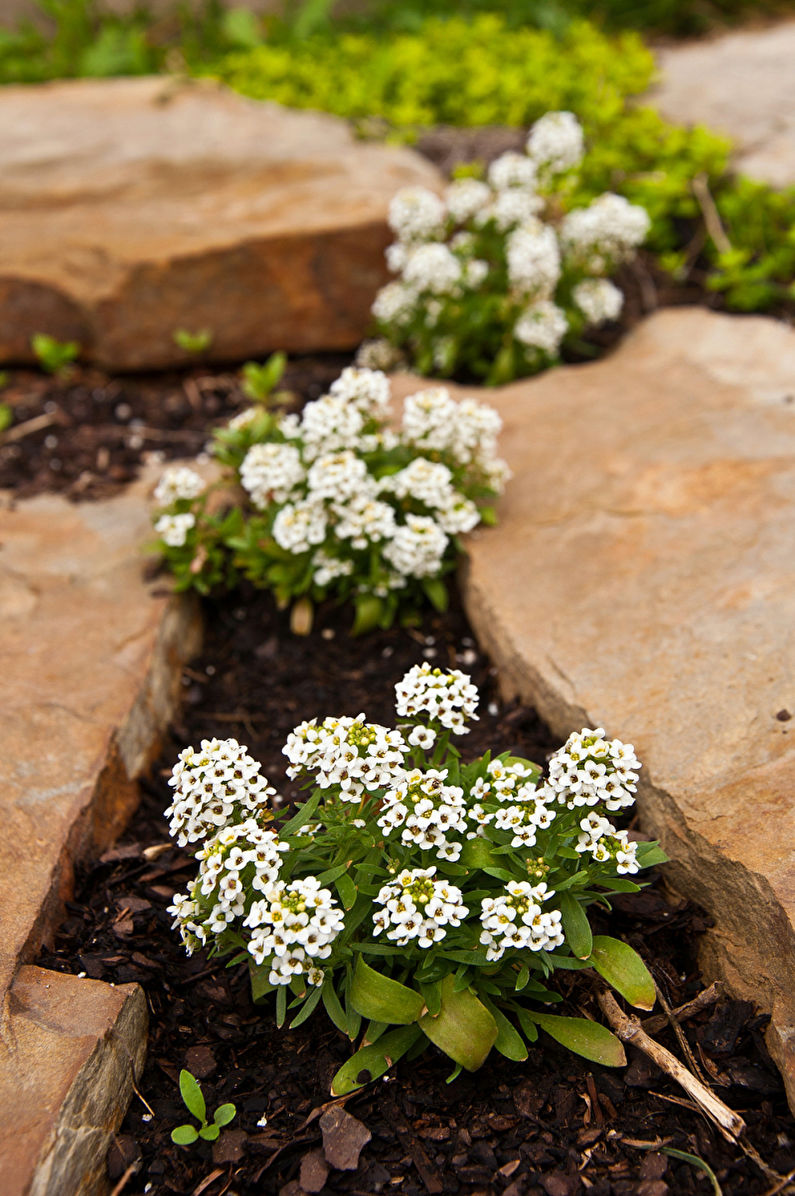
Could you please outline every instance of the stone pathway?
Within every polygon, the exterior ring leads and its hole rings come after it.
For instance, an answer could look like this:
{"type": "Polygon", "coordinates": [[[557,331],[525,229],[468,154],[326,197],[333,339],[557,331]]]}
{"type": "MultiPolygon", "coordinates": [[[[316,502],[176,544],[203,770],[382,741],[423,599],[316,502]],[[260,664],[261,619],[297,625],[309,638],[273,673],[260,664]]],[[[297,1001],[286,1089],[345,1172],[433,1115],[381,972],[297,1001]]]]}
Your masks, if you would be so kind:
{"type": "Polygon", "coordinates": [[[742,172],[780,187],[795,183],[795,20],[760,29],[737,31],[703,41],[670,46],[657,55],[663,79],[650,98],[670,120],[686,124],[703,124],[730,135],[737,145],[736,164],[742,172]]]}
{"type": "Polygon", "coordinates": [[[0,122],[3,168],[0,183],[0,361],[30,359],[30,336],[42,331],[83,344],[87,356],[112,369],[151,368],[187,360],[172,338],[176,329],[211,331],[210,358],[243,361],[274,350],[307,351],[356,347],[368,327],[373,296],[388,277],[382,253],[389,239],[385,220],[388,202],[400,185],[439,184],[436,170],[413,151],[357,141],[345,121],[319,113],[299,112],[244,98],[212,83],[161,78],[68,81],[40,86],[7,87],[0,90],[0,122]]]}
{"type": "MultiPolygon", "coordinates": [[[[773,1013],[767,1042],[795,1101],[795,332],[770,319],[720,315],[701,309],[668,309],[653,316],[612,356],[598,363],[555,370],[535,379],[486,393],[505,419],[501,447],[515,474],[501,505],[499,527],[469,537],[470,565],[464,572],[465,600],[476,634],[496,662],[505,691],[535,704],[560,737],[581,726],[599,726],[635,744],[643,764],[643,828],[660,837],[672,860],[665,873],[672,884],[705,906],[716,921],[704,944],[704,970],[726,978],[734,991],[773,1013]]],[[[417,379],[400,378],[392,389],[399,398],[417,388],[417,379]]]]}
{"type": "Polygon", "coordinates": [[[97,1167],[110,1130],[120,1122],[131,1090],[132,1064],[141,1065],[145,1049],[146,1007],[137,987],[116,988],[25,966],[61,919],[77,861],[102,851],[119,832],[137,802],[135,781],[151,760],[176,701],[183,661],[198,647],[198,614],[194,605],[160,596],[143,579],[142,545],[149,535],[146,498],[153,480],[150,475],[115,499],[75,506],[53,495],[3,509],[0,551],[0,673],[3,679],[0,708],[4,740],[0,809],[4,831],[0,844],[0,1190],[7,1196],[32,1190],[39,1194],[82,1190],[82,1177],[97,1167]]]}

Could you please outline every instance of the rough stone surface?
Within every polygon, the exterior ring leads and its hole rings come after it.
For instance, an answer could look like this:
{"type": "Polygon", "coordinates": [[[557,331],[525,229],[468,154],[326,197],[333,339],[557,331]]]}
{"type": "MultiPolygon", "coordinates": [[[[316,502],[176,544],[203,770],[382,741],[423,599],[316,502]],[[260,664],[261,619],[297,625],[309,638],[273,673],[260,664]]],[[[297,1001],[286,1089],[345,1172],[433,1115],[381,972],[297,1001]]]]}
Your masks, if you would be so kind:
{"type": "Polygon", "coordinates": [[[387,277],[383,251],[389,239],[385,220],[389,199],[402,184],[438,185],[437,171],[413,151],[357,142],[345,122],[326,115],[291,110],[243,98],[211,82],[148,78],[74,81],[3,89],[0,95],[3,170],[0,185],[0,360],[30,360],[30,336],[40,331],[82,343],[86,355],[104,365],[122,369],[156,367],[187,360],[172,338],[175,330],[209,330],[214,338],[207,356],[219,360],[259,356],[271,350],[302,351],[355,347],[368,327],[373,296],[387,277]]]}
{"type": "Polygon", "coordinates": [[[777,186],[795,185],[795,21],[787,21],[768,28],[735,32],[705,41],[671,46],[660,51],[658,58],[663,79],[651,98],[669,119],[686,124],[705,124],[732,137],[737,145],[736,163],[743,172],[777,186]]]}
{"type": "Polygon", "coordinates": [[[121,1123],[135,1083],[142,1072],[146,1047],[147,1009],[143,992],[136,984],[118,987],[25,965],[19,972],[10,991],[3,1022],[0,1049],[0,1188],[5,1196],[85,1196],[106,1190],[105,1157],[112,1134],[121,1123]]]}
{"type": "MultiPolygon", "coordinates": [[[[795,719],[795,646],[795,332],[770,319],[725,316],[698,309],[671,309],[652,316],[610,359],[551,371],[541,377],[485,394],[506,421],[500,445],[515,474],[501,505],[499,527],[469,537],[470,562],[464,576],[465,601],[476,633],[498,665],[504,689],[534,703],[560,737],[582,726],[600,726],[635,745],[644,766],[640,805],[645,829],[658,836],[673,859],[666,871],[671,882],[703,905],[716,920],[705,946],[706,971],[726,976],[734,990],[773,1014],[768,1042],[795,1101],[795,719]]],[[[417,388],[417,379],[400,378],[393,389],[400,396],[417,388]]]]}
{"type": "Polygon", "coordinates": [[[0,904],[4,929],[0,941],[0,1001],[4,996],[20,959],[30,958],[56,920],[70,890],[74,861],[107,845],[120,830],[136,801],[135,781],[156,750],[158,737],[173,709],[183,660],[197,647],[198,617],[195,605],[154,595],[154,587],[143,579],[145,560],[141,548],[150,533],[146,497],[153,479],[146,476],[118,498],[75,506],[56,496],[43,496],[3,511],[0,551],[0,716],[4,738],[0,807],[4,832],[0,840],[0,904]]]}

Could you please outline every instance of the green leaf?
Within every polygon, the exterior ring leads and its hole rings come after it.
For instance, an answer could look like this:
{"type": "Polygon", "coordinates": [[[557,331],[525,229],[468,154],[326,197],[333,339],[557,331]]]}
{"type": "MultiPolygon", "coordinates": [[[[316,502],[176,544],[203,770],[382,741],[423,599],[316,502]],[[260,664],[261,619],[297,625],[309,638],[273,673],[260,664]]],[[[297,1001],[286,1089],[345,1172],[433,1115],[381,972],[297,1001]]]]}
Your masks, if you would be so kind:
{"type": "Polygon", "coordinates": [[[345,911],[352,909],[356,902],[358,894],[357,888],[353,880],[346,873],[335,879],[334,883],[345,911]]]}
{"type": "Polygon", "coordinates": [[[252,996],[252,1000],[255,1002],[261,1001],[268,995],[274,991],[275,986],[271,984],[268,978],[270,971],[270,965],[258,965],[249,957],[249,972],[252,996]]]}
{"type": "Polygon", "coordinates": [[[559,1015],[539,1014],[534,1011],[527,1011],[526,1016],[539,1025],[547,1034],[569,1050],[590,1060],[606,1066],[618,1067],[626,1065],[626,1056],[620,1040],[603,1025],[583,1018],[564,1017],[559,1015]]]}
{"type": "Polygon", "coordinates": [[[346,1016],[331,979],[327,978],[322,988],[322,1000],[328,1016],[337,1029],[343,1033],[347,1034],[348,1025],[346,1016]]]}
{"type": "Polygon", "coordinates": [[[384,611],[384,604],[381,599],[373,595],[358,595],[355,601],[355,616],[351,634],[357,636],[377,627],[384,611]]]}
{"type": "Polygon", "coordinates": [[[332,1080],[331,1089],[332,1096],[341,1096],[352,1092],[382,1075],[420,1039],[420,1031],[414,1023],[382,1034],[375,1043],[361,1048],[339,1069],[332,1080]],[[363,1081],[359,1077],[366,1072],[369,1078],[363,1081]]]}
{"type": "Polygon", "coordinates": [[[436,610],[441,613],[445,613],[448,608],[449,602],[449,596],[446,584],[441,578],[431,578],[423,581],[422,587],[428,599],[436,610]]]}
{"type": "Polygon", "coordinates": [[[278,1028],[282,1027],[286,1019],[287,995],[287,991],[284,985],[278,985],[276,995],[276,1024],[278,1028]]]}
{"type": "Polygon", "coordinates": [[[310,798],[299,806],[297,812],[280,830],[280,837],[283,839],[295,832],[311,821],[320,803],[322,792],[318,788],[310,798]]]}
{"type": "Polygon", "coordinates": [[[179,1075],[179,1088],[184,1104],[197,1120],[205,1123],[206,1117],[206,1104],[199,1083],[189,1071],[182,1069],[179,1075]]]}
{"type": "Polygon", "coordinates": [[[593,941],[593,950],[589,961],[600,975],[632,1005],[645,1010],[653,1009],[656,999],[656,991],[654,981],[640,956],[626,943],[608,936],[596,936],[593,941]]]}
{"type": "Polygon", "coordinates": [[[321,987],[314,987],[302,1005],[298,1013],[290,1024],[290,1029],[295,1028],[300,1025],[310,1017],[319,1003],[321,996],[321,987]]]}
{"type": "Polygon", "coordinates": [[[497,1037],[494,1044],[495,1049],[505,1057],[511,1060],[519,1062],[524,1061],[527,1057],[528,1053],[526,1045],[520,1035],[502,1011],[490,1001],[484,998],[483,1003],[492,1015],[497,1026],[497,1037]]]}
{"type": "Polygon", "coordinates": [[[667,862],[669,858],[660,846],[658,842],[653,842],[641,843],[637,845],[636,858],[638,863],[641,868],[646,868],[667,862]]]}
{"type": "Polygon", "coordinates": [[[171,1131],[171,1139],[176,1145],[186,1146],[190,1145],[198,1139],[198,1132],[193,1126],[186,1124],[177,1127],[171,1131]]]}
{"type": "Polygon", "coordinates": [[[371,1020],[401,1025],[413,1023],[420,1017],[425,1004],[420,993],[374,970],[358,954],[349,993],[349,999],[354,1008],[363,1016],[371,1020]]]}
{"type": "Polygon", "coordinates": [[[460,855],[460,862],[469,868],[480,869],[494,864],[496,859],[491,844],[483,837],[478,836],[465,842],[460,855]]]}
{"type": "Polygon", "coordinates": [[[216,1109],[213,1120],[217,1126],[222,1127],[230,1123],[234,1118],[236,1114],[236,1107],[232,1102],[223,1104],[216,1109]]]}
{"type": "Polygon", "coordinates": [[[695,1155],[670,1147],[659,1147],[661,1153],[688,1163],[703,1171],[708,1177],[712,1185],[714,1196],[723,1196],[721,1188],[715,1174],[706,1161],[695,1155]]]}
{"type": "Polygon", "coordinates": [[[581,959],[586,959],[592,954],[593,938],[589,922],[583,907],[570,892],[564,892],[559,895],[559,905],[565,937],[574,955],[581,959]]]}
{"type": "Polygon", "coordinates": [[[468,990],[454,991],[454,978],[449,974],[442,983],[442,1001],[440,1013],[435,1017],[426,1012],[419,1020],[419,1025],[428,1038],[454,1061],[470,1071],[475,1071],[483,1064],[498,1036],[498,1029],[495,1021],[488,1009],[468,990]]]}
{"type": "Polygon", "coordinates": [[[3,402],[0,406],[0,434],[7,430],[13,421],[13,414],[11,406],[3,402]]]}
{"type": "Polygon", "coordinates": [[[220,1134],[220,1128],[217,1124],[211,1123],[203,1126],[199,1131],[199,1137],[208,1141],[213,1141],[217,1140],[220,1134]]]}

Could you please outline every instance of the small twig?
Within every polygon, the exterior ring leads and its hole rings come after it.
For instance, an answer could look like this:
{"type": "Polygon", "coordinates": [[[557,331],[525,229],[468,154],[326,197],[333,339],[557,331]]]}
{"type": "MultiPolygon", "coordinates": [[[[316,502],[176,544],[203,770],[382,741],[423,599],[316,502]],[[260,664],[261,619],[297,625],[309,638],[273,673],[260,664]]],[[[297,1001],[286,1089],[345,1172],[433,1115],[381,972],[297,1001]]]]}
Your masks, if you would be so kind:
{"type": "MultiPolygon", "coordinates": [[[[672,1016],[678,1023],[689,1019],[716,1002],[721,994],[721,988],[719,982],[715,982],[690,1001],[670,1011],[672,1016]]],[[[643,1020],[642,1027],[647,1034],[652,1035],[664,1029],[669,1023],[669,1017],[665,1015],[655,1015],[643,1020]]]]}
{"type": "Polygon", "coordinates": [[[708,1087],[708,1081],[694,1056],[686,1037],[670,1005],[661,990],[659,985],[655,984],[658,1000],[663,1009],[666,1020],[673,1030],[683,1054],[697,1078],[708,1087]]]}
{"type": "Polygon", "coordinates": [[[785,1176],[781,1177],[781,1180],[773,1187],[766,1191],[762,1196],[777,1196],[787,1188],[795,1178],[795,1169],[785,1176]]]}
{"type": "Polygon", "coordinates": [[[707,175],[702,171],[692,179],[692,189],[701,209],[707,231],[717,249],[722,253],[727,253],[732,250],[732,246],[724,228],[717,208],[708,186],[707,175]]]}
{"type": "Polygon", "coordinates": [[[138,1162],[133,1162],[127,1168],[111,1191],[109,1196],[120,1196],[126,1186],[129,1179],[136,1173],[139,1168],[138,1162]]]}
{"type": "Polygon", "coordinates": [[[695,1076],[669,1051],[647,1035],[637,1017],[625,1014],[609,992],[604,991],[598,994],[599,1005],[619,1038],[624,1042],[630,1042],[639,1049],[663,1071],[676,1081],[718,1127],[725,1137],[732,1141],[739,1139],[746,1129],[745,1120],[732,1110],[695,1076]]]}
{"type": "Polygon", "coordinates": [[[57,415],[53,413],[46,413],[30,419],[9,429],[0,436],[0,440],[6,444],[18,441],[29,435],[44,429],[57,422],[57,415]]]}

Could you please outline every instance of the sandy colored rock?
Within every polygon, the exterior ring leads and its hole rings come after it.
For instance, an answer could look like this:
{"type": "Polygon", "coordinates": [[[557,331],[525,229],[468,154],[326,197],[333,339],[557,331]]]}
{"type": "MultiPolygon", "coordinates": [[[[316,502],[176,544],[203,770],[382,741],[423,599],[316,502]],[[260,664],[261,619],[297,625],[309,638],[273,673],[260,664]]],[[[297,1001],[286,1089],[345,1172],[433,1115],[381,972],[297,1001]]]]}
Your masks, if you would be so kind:
{"type": "Polygon", "coordinates": [[[209,356],[217,360],[246,359],[275,350],[302,351],[355,347],[369,326],[371,301],[387,277],[383,251],[389,239],[385,218],[390,197],[402,184],[438,185],[437,171],[411,150],[358,142],[345,122],[333,117],[246,99],[211,82],[183,82],[162,78],[86,80],[1,89],[0,118],[3,170],[0,180],[0,360],[30,360],[30,337],[37,331],[80,342],[89,358],[118,369],[157,367],[188,359],[172,340],[175,330],[209,330],[213,337],[209,356]]]}
{"type": "Polygon", "coordinates": [[[670,120],[687,124],[704,124],[731,136],[737,145],[736,164],[742,172],[780,187],[795,183],[795,20],[765,28],[732,32],[706,41],[674,45],[659,51],[658,60],[663,79],[650,98],[670,120]]]}
{"type": "Polygon", "coordinates": [[[9,993],[0,1045],[0,1190],[7,1196],[87,1196],[107,1190],[105,1158],[111,1136],[121,1123],[136,1080],[142,1073],[146,1048],[147,1010],[143,991],[136,985],[114,986],[25,965],[19,972],[9,993]]]}
{"type": "Polygon", "coordinates": [[[74,861],[103,849],[121,829],[137,801],[135,779],[151,760],[175,703],[183,662],[197,647],[198,616],[195,604],[163,596],[164,586],[145,582],[142,545],[150,534],[146,499],[154,478],[149,475],[121,495],[106,501],[74,505],[57,496],[43,496],[2,511],[0,542],[0,677],[0,715],[4,736],[0,809],[4,830],[0,843],[0,908],[3,912],[3,933],[0,939],[0,1002],[21,959],[29,959],[61,913],[63,897],[70,895],[74,861]]]}
{"type": "MultiPolygon", "coordinates": [[[[499,527],[469,537],[470,563],[464,574],[464,599],[476,633],[498,666],[504,690],[535,704],[560,738],[583,726],[604,726],[609,734],[634,743],[644,766],[640,804],[644,829],[661,839],[672,860],[666,871],[670,882],[702,904],[716,920],[703,951],[707,972],[726,976],[734,991],[773,1013],[767,1041],[795,1101],[795,464],[795,331],[770,319],[725,316],[700,309],[662,310],[640,327],[613,356],[594,364],[563,368],[485,395],[505,419],[501,448],[516,474],[501,504],[499,527]]],[[[401,396],[417,388],[417,379],[400,378],[392,389],[401,396]]]]}

